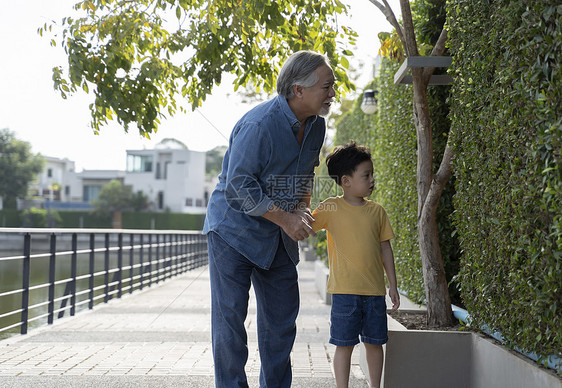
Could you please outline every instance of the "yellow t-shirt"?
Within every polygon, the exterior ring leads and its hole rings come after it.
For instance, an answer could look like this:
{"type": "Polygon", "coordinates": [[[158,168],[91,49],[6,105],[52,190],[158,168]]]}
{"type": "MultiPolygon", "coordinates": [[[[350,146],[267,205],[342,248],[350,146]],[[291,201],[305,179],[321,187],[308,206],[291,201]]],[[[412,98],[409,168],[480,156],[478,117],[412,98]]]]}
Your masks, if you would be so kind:
{"type": "Polygon", "coordinates": [[[331,294],[385,295],[384,270],[381,253],[381,242],[395,238],[388,217],[383,207],[376,203],[369,200],[362,206],[351,205],[340,196],[329,198],[322,202],[312,214],[315,220],[311,227],[316,231],[323,229],[327,229],[327,245],[329,261],[329,276],[327,290],[331,294]]]}

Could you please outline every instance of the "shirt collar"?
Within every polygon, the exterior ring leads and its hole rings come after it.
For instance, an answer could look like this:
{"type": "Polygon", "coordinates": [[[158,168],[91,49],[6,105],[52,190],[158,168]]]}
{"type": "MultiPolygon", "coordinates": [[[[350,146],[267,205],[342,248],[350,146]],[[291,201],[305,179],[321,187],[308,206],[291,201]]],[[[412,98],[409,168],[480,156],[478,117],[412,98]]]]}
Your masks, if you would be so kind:
{"type": "MultiPolygon", "coordinates": [[[[281,109],[286,119],[292,130],[295,134],[299,132],[300,126],[300,121],[296,117],[290,107],[286,99],[282,96],[278,95],[276,98],[281,109]]],[[[318,116],[312,116],[309,120],[310,125],[317,120],[318,116]]]]}

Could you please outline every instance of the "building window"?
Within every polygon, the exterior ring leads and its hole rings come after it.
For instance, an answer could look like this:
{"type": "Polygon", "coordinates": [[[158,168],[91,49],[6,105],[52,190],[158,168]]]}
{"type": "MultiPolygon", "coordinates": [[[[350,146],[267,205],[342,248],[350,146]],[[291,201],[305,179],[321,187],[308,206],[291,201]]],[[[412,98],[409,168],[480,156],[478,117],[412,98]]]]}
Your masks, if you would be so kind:
{"type": "Polygon", "coordinates": [[[203,200],[201,199],[196,199],[196,207],[204,207],[203,204],[203,200]]]}
{"type": "Polygon", "coordinates": [[[127,172],[151,172],[153,168],[153,157],[145,155],[127,155],[127,172]]]}
{"type": "Polygon", "coordinates": [[[163,179],[167,179],[168,175],[168,168],[171,162],[170,161],[166,161],[164,164],[164,174],[163,179]]]}
{"type": "Polygon", "coordinates": [[[160,191],[158,193],[158,207],[159,209],[163,209],[164,207],[164,192],[160,191]]]}
{"type": "Polygon", "coordinates": [[[186,198],[185,205],[186,206],[190,207],[193,206],[193,199],[191,198],[186,198]]]}
{"type": "Polygon", "coordinates": [[[156,179],[167,179],[169,163],[170,164],[172,162],[167,161],[163,163],[157,162],[156,165],[156,179]]]}
{"type": "Polygon", "coordinates": [[[70,186],[66,185],[68,186],[65,186],[65,196],[69,196],[70,194],[70,186]]]}
{"type": "Polygon", "coordinates": [[[101,186],[97,186],[85,185],[83,189],[83,201],[89,203],[95,200],[99,197],[99,193],[101,189],[101,186]]]}
{"type": "Polygon", "coordinates": [[[51,168],[48,168],[47,171],[47,176],[48,178],[52,178],[53,174],[53,172],[51,168]]]}

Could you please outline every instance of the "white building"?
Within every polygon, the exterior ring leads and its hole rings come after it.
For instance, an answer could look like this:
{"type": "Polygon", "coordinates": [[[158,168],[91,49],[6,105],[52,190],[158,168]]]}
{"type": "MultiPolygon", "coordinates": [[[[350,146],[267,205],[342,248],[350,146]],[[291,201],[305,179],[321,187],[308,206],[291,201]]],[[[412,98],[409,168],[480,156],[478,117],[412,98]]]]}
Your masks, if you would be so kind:
{"type": "Polygon", "coordinates": [[[178,213],[205,214],[212,183],[206,181],[205,174],[206,152],[189,151],[184,145],[174,141],[164,141],[151,150],[127,150],[127,171],[111,170],[86,170],[76,173],[74,161],[45,156],[46,166],[30,190],[36,199],[32,201],[21,201],[21,208],[32,206],[43,206],[61,210],[65,209],[80,210],[92,208],[90,203],[97,198],[101,189],[112,180],[118,180],[125,185],[131,186],[133,193],[141,191],[148,197],[151,211],[167,211],[178,213]]]}
{"type": "Polygon", "coordinates": [[[75,163],[67,159],[61,159],[53,157],[44,157],[45,161],[45,166],[43,171],[37,176],[37,180],[32,187],[33,195],[52,201],[69,202],[80,199],[82,195],[75,179],[75,163]]]}
{"type": "Polygon", "coordinates": [[[97,198],[102,187],[113,180],[118,180],[123,183],[125,172],[116,170],[85,170],[79,173],[75,172],[75,163],[67,159],[61,159],[53,157],[44,157],[45,161],[45,166],[43,170],[37,177],[37,181],[33,183],[30,189],[31,193],[35,199],[31,201],[20,201],[22,208],[33,206],[43,206],[47,208],[80,210],[91,209],[90,203],[97,198]]]}
{"type": "Polygon", "coordinates": [[[205,214],[208,195],[205,183],[205,152],[190,151],[174,142],[163,142],[154,149],[148,150],[127,150],[127,170],[125,176],[124,184],[132,186],[133,192],[142,191],[149,199],[154,211],[169,211],[175,213],[205,214]]]}

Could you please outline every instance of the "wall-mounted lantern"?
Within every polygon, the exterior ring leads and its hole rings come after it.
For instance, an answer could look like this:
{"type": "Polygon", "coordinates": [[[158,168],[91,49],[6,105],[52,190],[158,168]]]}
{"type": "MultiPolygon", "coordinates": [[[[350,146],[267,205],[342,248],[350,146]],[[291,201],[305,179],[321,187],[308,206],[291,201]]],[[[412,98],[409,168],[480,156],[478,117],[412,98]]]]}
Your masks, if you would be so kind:
{"type": "Polygon", "coordinates": [[[361,105],[361,110],[366,114],[370,114],[374,113],[377,109],[377,101],[376,96],[379,92],[376,90],[366,90],[363,94],[363,99],[361,105]]]}

